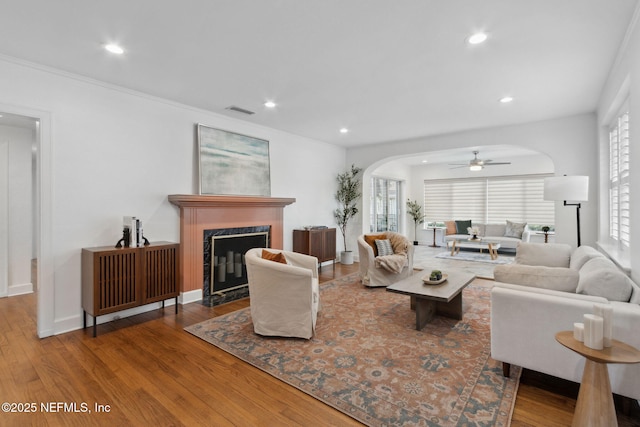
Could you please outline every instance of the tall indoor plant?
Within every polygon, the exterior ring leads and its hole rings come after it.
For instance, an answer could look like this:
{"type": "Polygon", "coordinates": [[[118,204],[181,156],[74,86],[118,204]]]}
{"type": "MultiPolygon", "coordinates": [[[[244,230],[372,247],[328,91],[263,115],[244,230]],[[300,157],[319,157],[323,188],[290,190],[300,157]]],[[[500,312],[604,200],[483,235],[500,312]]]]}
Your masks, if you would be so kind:
{"type": "Polygon", "coordinates": [[[416,245],[418,244],[417,237],[417,233],[418,225],[424,222],[425,218],[422,212],[422,206],[416,201],[407,200],[406,207],[407,205],[407,214],[413,219],[414,223],[414,239],[413,244],[416,245]]]}
{"type": "Polygon", "coordinates": [[[353,264],[353,253],[347,249],[346,237],[347,233],[347,226],[350,220],[358,213],[357,202],[361,196],[361,192],[359,179],[359,175],[362,169],[352,165],[350,170],[346,172],[337,175],[338,188],[336,192],[335,197],[338,202],[338,207],[334,212],[334,217],[343,237],[344,251],[341,253],[340,260],[342,264],[353,264]]]}

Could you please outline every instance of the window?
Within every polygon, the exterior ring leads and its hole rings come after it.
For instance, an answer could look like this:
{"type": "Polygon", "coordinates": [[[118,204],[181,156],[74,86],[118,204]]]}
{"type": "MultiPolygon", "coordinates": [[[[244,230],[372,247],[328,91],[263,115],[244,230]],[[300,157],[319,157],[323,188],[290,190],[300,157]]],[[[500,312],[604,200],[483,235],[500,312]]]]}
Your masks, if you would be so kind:
{"type": "Polygon", "coordinates": [[[629,118],[628,103],[624,103],[623,107],[611,125],[609,131],[610,168],[609,187],[609,212],[610,216],[609,232],[612,239],[625,247],[629,247],[630,221],[630,206],[629,157],[629,149],[630,145],[629,132],[629,118]]]}
{"type": "Polygon", "coordinates": [[[400,181],[382,178],[373,177],[371,181],[371,188],[370,217],[371,232],[388,231],[392,231],[397,232],[399,228],[398,224],[400,208],[400,181]]]}
{"type": "Polygon", "coordinates": [[[463,220],[470,219],[474,222],[481,223],[503,223],[507,220],[515,222],[527,222],[532,229],[538,229],[545,225],[552,227],[555,221],[554,202],[543,200],[544,179],[547,175],[497,177],[443,180],[424,180],[424,203],[427,222],[440,222],[457,219],[463,220]]]}

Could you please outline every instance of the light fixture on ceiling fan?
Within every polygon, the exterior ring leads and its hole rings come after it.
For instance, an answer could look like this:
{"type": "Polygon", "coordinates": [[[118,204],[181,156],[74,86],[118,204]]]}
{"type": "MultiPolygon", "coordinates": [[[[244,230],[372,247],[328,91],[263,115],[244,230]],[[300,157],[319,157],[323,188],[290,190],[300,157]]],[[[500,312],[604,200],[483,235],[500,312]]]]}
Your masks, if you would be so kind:
{"type": "Polygon", "coordinates": [[[470,171],[478,171],[482,170],[486,166],[505,165],[511,164],[511,162],[494,162],[491,160],[483,160],[478,158],[479,151],[475,150],[477,151],[473,151],[474,158],[467,163],[463,163],[449,164],[451,166],[455,166],[452,169],[464,167],[468,167],[470,171]]]}

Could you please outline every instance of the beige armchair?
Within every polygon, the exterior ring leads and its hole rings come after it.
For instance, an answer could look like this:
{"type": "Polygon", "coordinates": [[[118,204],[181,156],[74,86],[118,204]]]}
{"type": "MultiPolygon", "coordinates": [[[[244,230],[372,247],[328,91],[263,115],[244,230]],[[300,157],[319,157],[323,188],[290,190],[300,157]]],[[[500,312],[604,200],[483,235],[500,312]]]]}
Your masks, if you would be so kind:
{"type": "Polygon", "coordinates": [[[268,248],[264,250],[272,253],[282,253],[286,260],[286,264],[262,258],[263,247],[248,250],[245,256],[249,286],[251,315],[255,333],[267,336],[298,337],[308,339],[313,336],[319,308],[318,258],[298,253],[268,248]]]}
{"type": "Polygon", "coordinates": [[[359,236],[357,240],[359,255],[359,274],[363,284],[370,287],[386,287],[413,274],[413,265],[414,247],[408,239],[399,233],[389,232],[383,232],[381,233],[372,233],[359,236]],[[401,257],[390,258],[390,262],[386,262],[385,257],[378,257],[377,250],[374,248],[376,239],[389,239],[392,245],[394,255],[403,255],[405,260],[400,264],[395,262],[404,258],[401,257]]]}

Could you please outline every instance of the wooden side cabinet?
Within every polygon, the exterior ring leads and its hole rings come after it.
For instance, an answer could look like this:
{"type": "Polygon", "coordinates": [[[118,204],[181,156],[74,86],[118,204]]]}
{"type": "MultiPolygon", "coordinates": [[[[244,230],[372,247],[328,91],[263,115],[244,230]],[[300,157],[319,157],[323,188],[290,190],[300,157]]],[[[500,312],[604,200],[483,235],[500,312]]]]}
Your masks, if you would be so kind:
{"type": "Polygon", "coordinates": [[[336,228],[320,228],[318,229],[302,229],[293,231],[293,251],[317,257],[320,264],[326,261],[332,261],[335,269],[336,249],[336,228]]]}
{"type": "Polygon", "coordinates": [[[176,315],[178,310],[178,244],[169,242],[158,242],[142,247],[117,248],[109,247],[82,248],[82,304],[84,312],[83,320],[85,329],[87,313],[93,317],[93,336],[96,337],[97,317],[103,315],[130,308],[161,301],[163,308],[165,299],[175,298],[175,309],[176,315]]]}

